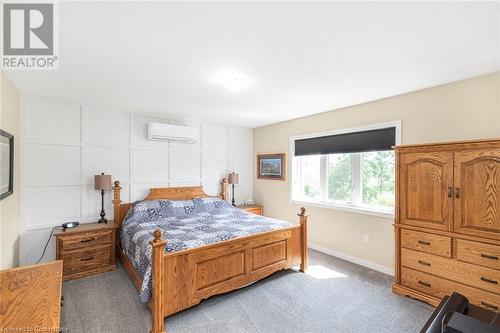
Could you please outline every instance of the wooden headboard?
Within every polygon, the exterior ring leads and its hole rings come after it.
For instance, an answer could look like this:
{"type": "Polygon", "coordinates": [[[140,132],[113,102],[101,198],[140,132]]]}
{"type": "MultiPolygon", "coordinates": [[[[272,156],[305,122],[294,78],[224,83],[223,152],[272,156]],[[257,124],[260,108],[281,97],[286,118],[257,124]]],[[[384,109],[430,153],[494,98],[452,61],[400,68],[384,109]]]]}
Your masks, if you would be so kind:
{"type": "MultiPolygon", "coordinates": [[[[174,200],[184,200],[196,198],[211,197],[205,193],[202,186],[188,186],[186,187],[151,188],[149,193],[144,200],[155,200],[159,199],[174,200]]],[[[119,181],[115,181],[113,189],[114,193],[113,203],[114,207],[114,222],[120,229],[121,224],[131,205],[131,203],[122,203],[121,198],[121,187],[119,181]]],[[[218,197],[219,197],[223,200],[227,200],[227,179],[223,178],[220,184],[221,186],[221,191],[218,197]]]]}

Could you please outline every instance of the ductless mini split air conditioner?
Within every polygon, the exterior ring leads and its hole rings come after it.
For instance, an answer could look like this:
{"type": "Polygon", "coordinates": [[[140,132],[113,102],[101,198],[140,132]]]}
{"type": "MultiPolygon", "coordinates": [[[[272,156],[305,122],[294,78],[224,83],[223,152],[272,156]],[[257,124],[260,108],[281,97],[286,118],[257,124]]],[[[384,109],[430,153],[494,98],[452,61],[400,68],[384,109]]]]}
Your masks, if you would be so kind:
{"type": "Polygon", "coordinates": [[[198,136],[198,129],[195,127],[176,125],[162,123],[150,122],[148,125],[147,136],[148,134],[148,140],[155,141],[170,141],[186,143],[193,143],[197,142],[198,136]]]}

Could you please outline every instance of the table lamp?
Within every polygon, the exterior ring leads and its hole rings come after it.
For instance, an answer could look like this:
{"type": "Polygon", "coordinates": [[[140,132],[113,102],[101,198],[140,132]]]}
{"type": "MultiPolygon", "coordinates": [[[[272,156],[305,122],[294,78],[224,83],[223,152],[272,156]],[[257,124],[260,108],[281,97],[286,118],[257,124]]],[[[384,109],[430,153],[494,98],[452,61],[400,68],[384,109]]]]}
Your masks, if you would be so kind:
{"type": "Polygon", "coordinates": [[[235,206],[234,189],[234,185],[237,184],[238,184],[239,179],[238,174],[234,173],[229,174],[228,177],[228,183],[231,184],[232,184],[232,205],[235,206]]]}
{"type": "Polygon", "coordinates": [[[97,190],[101,190],[101,210],[100,215],[101,217],[98,223],[108,223],[107,219],[105,219],[104,202],[104,195],[105,191],[110,190],[111,190],[112,186],[111,175],[106,175],[102,172],[101,175],[95,175],[95,189],[97,190]]]}

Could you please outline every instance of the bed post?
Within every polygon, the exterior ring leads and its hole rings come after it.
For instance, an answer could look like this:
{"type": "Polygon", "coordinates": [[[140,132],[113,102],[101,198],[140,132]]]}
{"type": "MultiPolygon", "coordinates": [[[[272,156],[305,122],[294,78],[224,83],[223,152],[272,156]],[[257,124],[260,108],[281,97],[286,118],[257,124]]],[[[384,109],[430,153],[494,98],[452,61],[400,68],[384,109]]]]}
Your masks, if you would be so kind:
{"type": "Polygon", "coordinates": [[[307,270],[308,266],[308,258],[307,235],[307,224],[308,214],[306,214],[306,211],[304,207],[301,207],[300,212],[298,215],[300,219],[301,233],[301,259],[300,270],[301,272],[305,272],[307,270]]]}
{"type": "Polygon", "coordinates": [[[121,196],[121,191],[122,187],[120,185],[120,181],[115,181],[114,184],[113,189],[114,193],[113,202],[112,200],[114,207],[114,220],[116,225],[119,225],[121,221],[118,221],[120,213],[121,196]]]}
{"type": "Polygon", "coordinates": [[[226,201],[227,199],[227,180],[226,178],[222,178],[221,185],[221,191],[220,196],[222,200],[226,201]]]}
{"type": "Polygon", "coordinates": [[[162,239],[162,233],[161,229],[156,229],[154,232],[154,240],[150,241],[152,248],[152,296],[151,300],[152,324],[152,328],[150,333],[166,333],[164,325],[164,314],[163,305],[164,301],[163,296],[164,292],[163,279],[164,249],[168,241],[162,239]]]}

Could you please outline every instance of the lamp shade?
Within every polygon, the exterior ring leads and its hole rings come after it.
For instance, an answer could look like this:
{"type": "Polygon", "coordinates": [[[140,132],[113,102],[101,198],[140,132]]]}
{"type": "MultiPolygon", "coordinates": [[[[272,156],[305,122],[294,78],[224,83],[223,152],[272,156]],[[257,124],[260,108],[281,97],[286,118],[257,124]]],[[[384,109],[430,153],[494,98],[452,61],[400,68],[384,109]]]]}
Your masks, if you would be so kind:
{"type": "Polygon", "coordinates": [[[95,189],[98,190],[109,190],[112,188],[112,184],[111,175],[104,175],[104,173],[100,174],[102,175],[95,175],[95,189]]]}
{"type": "Polygon", "coordinates": [[[233,172],[234,173],[229,174],[228,177],[228,183],[231,184],[238,184],[239,180],[239,178],[238,174],[237,174],[233,172]]]}

